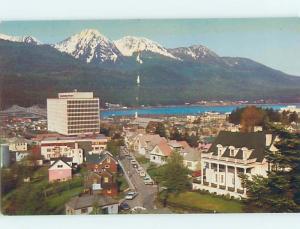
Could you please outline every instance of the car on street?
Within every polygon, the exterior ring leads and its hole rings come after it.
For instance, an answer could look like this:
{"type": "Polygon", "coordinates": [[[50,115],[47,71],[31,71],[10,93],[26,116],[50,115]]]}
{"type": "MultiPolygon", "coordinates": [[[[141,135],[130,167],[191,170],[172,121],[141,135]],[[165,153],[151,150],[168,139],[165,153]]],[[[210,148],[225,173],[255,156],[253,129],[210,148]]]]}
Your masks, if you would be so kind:
{"type": "Polygon", "coordinates": [[[153,185],[154,183],[154,181],[152,180],[144,180],[144,184],[147,185],[153,185]]]}
{"type": "Polygon", "coordinates": [[[146,175],[145,171],[140,171],[139,174],[141,177],[145,177],[146,175]]]}
{"type": "Polygon", "coordinates": [[[127,211],[125,210],[130,210],[130,206],[126,203],[124,202],[119,205],[120,209],[120,210],[127,211]]]}
{"type": "Polygon", "coordinates": [[[133,164],[137,164],[137,161],[135,160],[131,160],[130,163],[133,164]]]}
{"type": "Polygon", "coordinates": [[[126,200],[131,200],[135,198],[138,194],[137,192],[131,191],[130,193],[129,191],[125,197],[126,200]]]}

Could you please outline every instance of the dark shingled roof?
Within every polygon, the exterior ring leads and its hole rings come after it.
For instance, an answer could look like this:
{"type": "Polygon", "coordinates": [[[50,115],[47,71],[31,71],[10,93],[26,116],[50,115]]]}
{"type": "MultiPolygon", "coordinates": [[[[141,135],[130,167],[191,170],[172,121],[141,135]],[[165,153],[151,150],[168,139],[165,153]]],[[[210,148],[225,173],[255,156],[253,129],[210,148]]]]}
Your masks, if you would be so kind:
{"type": "Polygon", "coordinates": [[[96,154],[91,153],[93,154],[88,153],[85,155],[86,161],[86,163],[94,164],[98,164],[102,162],[102,161],[108,157],[112,158],[113,160],[118,161],[107,151],[103,152],[102,152],[99,154],[94,153],[96,154]]]}
{"type": "Polygon", "coordinates": [[[217,155],[217,145],[219,144],[223,146],[224,147],[234,146],[236,148],[240,148],[237,153],[234,157],[231,157],[228,148],[225,151],[222,155],[224,157],[236,158],[237,159],[243,159],[243,156],[241,148],[246,147],[253,150],[249,158],[250,159],[257,158],[257,161],[260,162],[264,159],[265,155],[266,139],[266,133],[264,132],[251,132],[249,133],[237,132],[221,131],[213,143],[208,151],[209,153],[213,152],[213,155],[217,155]]]}
{"type": "Polygon", "coordinates": [[[92,206],[96,203],[97,203],[99,207],[115,204],[118,204],[118,201],[109,196],[97,195],[85,195],[83,196],[78,196],[73,198],[68,202],[65,204],[69,207],[75,209],[79,209],[92,206]]]}

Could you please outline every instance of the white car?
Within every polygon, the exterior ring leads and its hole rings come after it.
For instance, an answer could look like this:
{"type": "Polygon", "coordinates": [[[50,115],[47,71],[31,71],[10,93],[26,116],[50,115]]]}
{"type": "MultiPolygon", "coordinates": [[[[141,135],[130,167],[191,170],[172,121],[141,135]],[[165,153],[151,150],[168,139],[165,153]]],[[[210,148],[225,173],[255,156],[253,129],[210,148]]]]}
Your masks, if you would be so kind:
{"type": "Polygon", "coordinates": [[[126,200],[131,200],[135,198],[138,194],[139,193],[135,192],[131,191],[130,193],[129,191],[125,197],[126,200]]]}
{"type": "Polygon", "coordinates": [[[146,175],[145,171],[140,171],[139,175],[142,177],[145,177],[146,175]]]}

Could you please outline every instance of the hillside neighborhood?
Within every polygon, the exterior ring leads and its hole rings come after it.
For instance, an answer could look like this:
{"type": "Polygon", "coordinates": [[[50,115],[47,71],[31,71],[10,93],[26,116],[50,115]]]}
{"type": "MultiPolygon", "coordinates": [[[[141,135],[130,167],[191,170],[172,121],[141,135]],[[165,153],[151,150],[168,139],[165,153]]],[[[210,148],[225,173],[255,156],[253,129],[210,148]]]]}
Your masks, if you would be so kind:
{"type": "Polygon", "coordinates": [[[91,92],[81,92],[75,91],[60,93],[55,97],[47,99],[47,112],[37,107],[33,109],[20,109],[16,106],[1,111],[1,210],[3,214],[14,215],[66,214],[70,215],[93,214],[167,213],[189,213],[202,212],[208,213],[249,212],[299,212],[299,184],[290,182],[300,177],[298,172],[299,164],[299,136],[300,132],[299,109],[293,106],[287,106],[280,110],[266,109],[250,106],[239,108],[229,113],[206,112],[198,115],[189,115],[144,117],[137,114],[133,117],[119,116],[100,119],[100,100],[91,92]],[[278,183],[276,190],[268,185],[278,183]],[[263,202],[265,207],[260,207],[263,202]]]}

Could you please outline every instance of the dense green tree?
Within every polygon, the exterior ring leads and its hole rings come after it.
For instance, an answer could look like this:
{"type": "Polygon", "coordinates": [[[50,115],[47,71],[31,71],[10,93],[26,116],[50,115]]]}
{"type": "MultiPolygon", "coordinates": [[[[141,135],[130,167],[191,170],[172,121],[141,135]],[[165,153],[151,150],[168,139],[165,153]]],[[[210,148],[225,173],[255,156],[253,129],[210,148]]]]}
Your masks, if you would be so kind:
{"type": "Polygon", "coordinates": [[[189,135],[185,136],[187,137],[185,138],[188,143],[191,147],[197,147],[198,145],[198,137],[194,134],[190,135],[189,137],[189,135]]]}
{"type": "Polygon", "coordinates": [[[289,123],[296,122],[296,124],[299,120],[299,118],[297,112],[294,112],[290,114],[289,117],[289,123]]]}
{"type": "Polygon", "coordinates": [[[158,121],[157,126],[155,132],[155,134],[158,134],[162,137],[166,137],[166,129],[163,123],[159,122],[158,121]]]}
{"type": "Polygon", "coordinates": [[[184,139],[182,135],[180,134],[179,130],[175,127],[174,127],[171,133],[170,139],[173,140],[175,140],[180,141],[184,139]]]}
{"type": "Polygon", "coordinates": [[[189,187],[189,183],[188,176],[189,172],[187,168],[184,166],[183,161],[183,157],[177,152],[173,152],[170,157],[169,157],[166,165],[163,171],[163,185],[167,188],[168,192],[173,193],[177,193],[181,192],[185,190],[189,187]]]}

